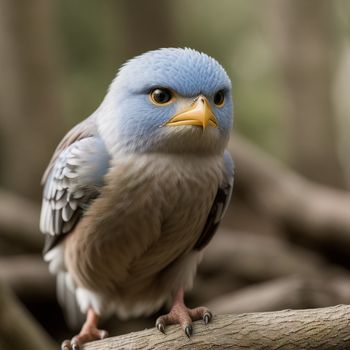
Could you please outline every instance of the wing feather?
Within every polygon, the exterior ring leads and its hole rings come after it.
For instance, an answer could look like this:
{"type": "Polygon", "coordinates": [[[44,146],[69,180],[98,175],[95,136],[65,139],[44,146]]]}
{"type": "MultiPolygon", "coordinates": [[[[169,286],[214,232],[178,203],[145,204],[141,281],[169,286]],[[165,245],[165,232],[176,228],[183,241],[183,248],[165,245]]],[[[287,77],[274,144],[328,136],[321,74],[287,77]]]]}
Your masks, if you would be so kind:
{"type": "Polygon", "coordinates": [[[232,159],[228,151],[225,151],[224,156],[225,174],[223,183],[219,187],[215,198],[210,211],[206,222],[201,234],[195,245],[193,249],[199,251],[203,249],[210,241],[214,235],[223,217],[230,202],[231,197],[232,193],[234,176],[234,168],[232,159]]]}
{"type": "Polygon", "coordinates": [[[83,121],[70,130],[62,140],[57,147],[44,174],[42,178],[42,184],[45,184],[54,165],[62,151],[63,151],[71,145],[80,140],[89,137],[96,135],[95,113],[88,118],[83,121]]]}
{"type": "Polygon", "coordinates": [[[70,131],[60,144],[57,149],[43,177],[44,185],[42,206],[40,222],[40,229],[46,235],[46,239],[44,253],[53,248],[65,235],[71,231],[79,220],[83,212],[88,206],[91,200],[97,197],[99,193],[99,189],[103,184],[103,178],[109,167],[109,155],[103,142],[94,131],[92,121],[88,119],[70,131]]]}

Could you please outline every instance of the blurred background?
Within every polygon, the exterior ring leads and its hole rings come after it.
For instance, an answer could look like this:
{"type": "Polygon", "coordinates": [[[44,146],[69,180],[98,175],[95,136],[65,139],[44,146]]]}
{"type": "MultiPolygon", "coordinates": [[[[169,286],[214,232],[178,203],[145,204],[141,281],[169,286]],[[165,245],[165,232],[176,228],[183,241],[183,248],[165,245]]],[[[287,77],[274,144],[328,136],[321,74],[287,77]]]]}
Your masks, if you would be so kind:
{"type": "MultiPolygon", "coordinates": [[[[223,64],[232,80],[235,105],[234,133],[229,147],[236,161],[236,183],[233,198],[224,223],[208,248],[193,289],[188,296],[189,305],[207,304],[215,313],[229,313],[317,307],[350,302],[350,99],[348,86],[350,78],[350,2],[345,0],[251,0],[194,0],[190,1],[92,0],[0,0],[0,337],[0,348],[15,349],[53,349],[64,339],[74,334],[66,325],[55,295],[55,282],[41,259],[43,238],[38,229],[41,194],[40,179],[57,143],[71,127],[92,113],[100,103],[119,66],[128,59],[147,50],[163,47],[190,47],[207,53],[223,64]]],[[[106,325],[112,336],[153,326],[155,316],[150,318],[125,321],[111,318],[106,325]]]]}

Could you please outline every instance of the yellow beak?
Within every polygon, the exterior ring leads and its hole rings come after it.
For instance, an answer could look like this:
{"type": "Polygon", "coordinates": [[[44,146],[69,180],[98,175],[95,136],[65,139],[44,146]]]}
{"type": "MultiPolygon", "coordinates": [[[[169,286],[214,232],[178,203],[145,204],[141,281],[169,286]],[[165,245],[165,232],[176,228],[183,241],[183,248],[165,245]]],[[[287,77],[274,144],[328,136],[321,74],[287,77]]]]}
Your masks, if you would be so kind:
{"type": "Polygon", "coordinates": [[[170,126],[190,125],[197,126],[202,126],[203,130],[208,126],[217,127],[218,123],[216,118],[207,99],[204,96],[200,95],[195,101],[191,107],[177,114],[170,119],[165,125],[170,126]]]}

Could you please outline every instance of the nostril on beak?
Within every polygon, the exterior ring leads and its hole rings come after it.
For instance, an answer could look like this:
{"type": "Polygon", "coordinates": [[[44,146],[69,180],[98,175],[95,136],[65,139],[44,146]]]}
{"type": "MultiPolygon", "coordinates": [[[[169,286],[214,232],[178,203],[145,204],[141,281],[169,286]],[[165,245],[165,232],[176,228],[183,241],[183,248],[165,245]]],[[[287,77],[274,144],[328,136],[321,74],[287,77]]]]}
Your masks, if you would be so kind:
{"type": "Polygon", "coordinates": [[[199,96],[195,98],[194,97],[193,103],[196,103],[197,101],[203,103],[204,105],[205,101],[203,96],[199,96]]]}

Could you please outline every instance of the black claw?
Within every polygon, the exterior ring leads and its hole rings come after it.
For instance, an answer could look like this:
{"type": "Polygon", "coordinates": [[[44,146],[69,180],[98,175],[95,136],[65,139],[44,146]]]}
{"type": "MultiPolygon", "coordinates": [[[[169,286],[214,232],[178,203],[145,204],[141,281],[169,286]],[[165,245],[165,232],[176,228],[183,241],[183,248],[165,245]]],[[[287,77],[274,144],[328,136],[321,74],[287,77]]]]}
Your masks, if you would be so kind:
{"type": "Polygon", "coordinates": [[[158,330],[164,334],[165,334],[165,328],[163,323],[161,322],[157,322],[156,326],[158,330]]]}
{"type": "Polygon", "coordinates": [[[78,343],[73,343],[72,346],[72,350],[79,350],[79,348],[80,348],[78,343]]]}
{"type": "Polygon", "coordinates": [[[187,325],[185,328],[185,332],[188,338],[190,338],[193,332],[193,329],[191,325],[187,325]]]}
{"type": "Polygon", "coordinates": [[[209,311],[207,312],[203,315],[203,320],[206,326],[209,322],[210,322],[212,318],[212,315],[209,311]]]}

